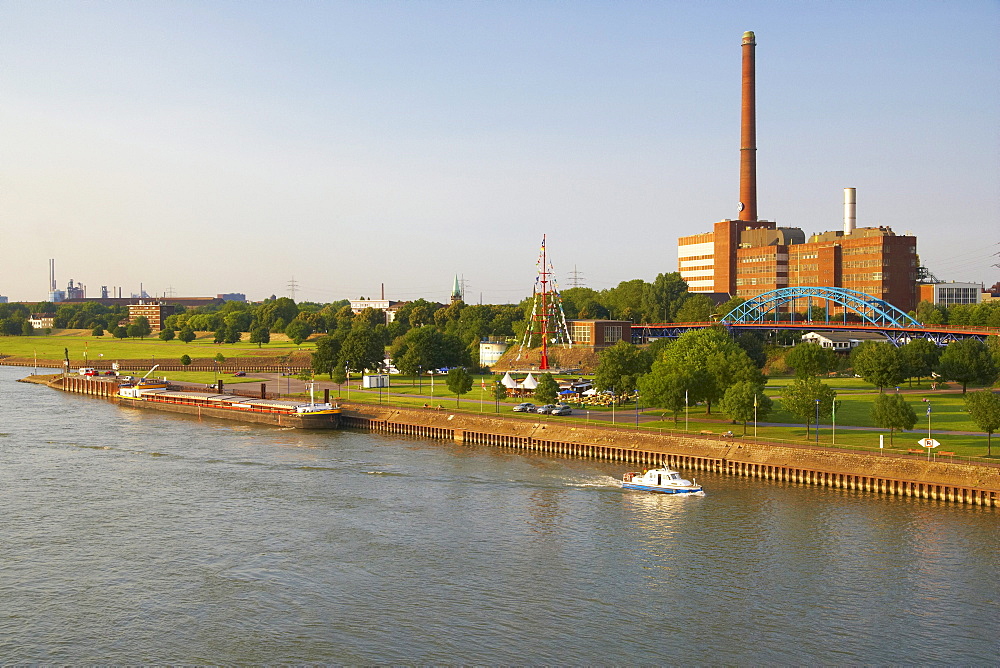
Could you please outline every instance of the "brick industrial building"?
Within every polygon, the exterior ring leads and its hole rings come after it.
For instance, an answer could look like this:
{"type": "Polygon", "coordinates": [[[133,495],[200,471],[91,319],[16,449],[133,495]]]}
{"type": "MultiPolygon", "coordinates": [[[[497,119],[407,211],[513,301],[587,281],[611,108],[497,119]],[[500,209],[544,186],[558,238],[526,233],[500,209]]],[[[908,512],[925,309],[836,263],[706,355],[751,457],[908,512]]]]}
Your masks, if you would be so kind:
{"type": "Polygon", "coordinates": [[[804,286],[840,287],[860,291],[884,300],[905,311],[916,309],[916,237],[898,234],[886,227],[856,227],[856,192],[854,188],[844,188],[844,229],[812,235],[808,240],[800,228],[778,227],[775,222],[757,219],[755,108],[755,37],[751,31],[743,35],[741,142],[739,219],[716,222],[712,231],[678,238],[678,260],[680,273],[692,292],[725,293],[747,299],[777,288],[804,286]]]}

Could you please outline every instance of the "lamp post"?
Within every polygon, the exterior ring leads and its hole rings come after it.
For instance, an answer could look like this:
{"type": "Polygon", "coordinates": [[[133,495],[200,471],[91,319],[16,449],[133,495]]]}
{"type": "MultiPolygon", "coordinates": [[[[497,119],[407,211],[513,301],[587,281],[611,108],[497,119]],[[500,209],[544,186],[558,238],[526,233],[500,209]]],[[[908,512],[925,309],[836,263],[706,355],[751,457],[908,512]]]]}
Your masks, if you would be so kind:
{"type": "Polygon", "coordinates": [[[347,399],[350,400],[350,379],[349,370],[350,362],[345,360],[345,371],[347,390],[347,399]]]}
{"type": "Polygon", "coordinates": [[[636,428],[639,429],[639,396],[637,391],[635,399],[636,403],[635,420],[636,428]]]}
{"type": "Polygon", "coordinates": [[[832,446],[836,447],[835,446],[835,436],[836,414],[836,405],[837,407],[836,393],[834,393],[832,405],[832,446]]]}
{"type": "Polygon", "coordinates": [[[819,446],[819,419],[820,399],[815,399],[816,413],[816,445],[819,446]]]}
{"type": "MultiPolygon", "coordinates": [[[[930,446],[932,437],[931,436],[931,415],[932,411],[929,399],[923,399],[928,403],[926,412],[928,424],[928,428],[927,445],[930,446]]],[[[931,459],[931,447],[926,447],[928,461],[931,459]]]]}
{"type": "Polygon", "coordinates": [[[616,424],[615,411],[615,406],[616,402],[615,399],[614,386],[611,389],[612,395],[611,393],[612,409],[612,424],[616,424]]]}
{"type": "Polygon", "coordinates": [[[688,398],[688,391],[689,390],[685,389],[685,433],[688,433],[689,429],[689,413],[688,409],[689,405],[688,398]]]}
{"type": "Polygon", "coordinates": [[[754,399],[754,439],[757,440],[757,420],[758,400],[756,391],[755,390],[754,399]]]}

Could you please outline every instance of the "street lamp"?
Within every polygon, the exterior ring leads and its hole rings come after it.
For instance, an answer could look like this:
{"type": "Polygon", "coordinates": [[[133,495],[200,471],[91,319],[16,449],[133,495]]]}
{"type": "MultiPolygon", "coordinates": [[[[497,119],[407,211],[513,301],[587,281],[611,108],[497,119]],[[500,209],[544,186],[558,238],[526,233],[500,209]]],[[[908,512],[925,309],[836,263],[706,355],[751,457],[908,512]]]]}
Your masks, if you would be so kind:
{"type": "Polygon", "coordinates": [[[816,411],[816,445],[819,446],[819,417],[820,403],[820,399],[817,398],[815,401],[816,411]]]}
{"type": "Polygon", "coordinates": [[[835,447],[835,436],[836,414],[836,405],[837,407],[836,392],[833,396],[832,409],[832,446],[835,447]]]}
{"type": "Polygon", "coordinates": [[[345,372],[347,388],[347,399],[350,400],[350,383],[349,368],[350,362],[345,360],[345,372]]]}
{"type": "Polygon", "coordinates": [[[688,407],[689,409],[688,393],[688,389],[685,389],[685,395],[684,399],[685,403],[685,433],[688,433],[689,429],[689,414],[688,407]]]}

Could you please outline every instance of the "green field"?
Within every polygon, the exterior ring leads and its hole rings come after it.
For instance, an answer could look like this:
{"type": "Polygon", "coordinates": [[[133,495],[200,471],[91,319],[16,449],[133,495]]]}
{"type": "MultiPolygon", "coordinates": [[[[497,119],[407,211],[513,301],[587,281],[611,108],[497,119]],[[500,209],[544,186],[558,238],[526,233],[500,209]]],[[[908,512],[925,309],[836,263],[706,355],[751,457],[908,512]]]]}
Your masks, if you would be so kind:
{"type": "MultiPolygon", "coordinates": [[[[315,346],[309,342],[296,346],[279,335],[259,349],[254,343],[214,344],[212,333],[201,333],[196,340],[188,344],[178,341],[163,342],[156,338],[117,340],[110,336],[92,337],[88,331],[66,330],[48,336],[0,337],[0,354],[30,359],[37,353],[39,360],[61,361],[67,348],[73,367],[122,359],[149,361],[148,366],[127,370],[142,373],[156,363],[177,363],[185,353],[194,359],[210,359],[220,352],[228,359],[238,357],[280,357],[296,352],[309,353],[315,346]]],[[[978,431],[965,411],[962,394],[953,390],[931,390],[926,381],[899,387],[919,418],[914,428],[926,435],[926,404],[921,399],[929,399],[932,407],[931,433],[942,445],[940,449],[968,457],[985,455],[986,434],[959,435],[937,433],[941,431],[978,431]]],[[[878,435],[885,434],[887,448],[889,444],[888,432],[871,427],[870,409],[877,390],[863,380],[855,378],[829,378],[824,381],[836,390],[841,404],[837,414],[836,446],[878,450],[878,435]],[[850,430],[845,427],[863,427],[866,431],[850,430]]],[[[415,379],[393,375],[390,393],[383,392],[382,402],[420,407],[427,403],[455,410],[455,395],[449,392],[444,377],[435,378],[432,386],[429,376],[419,383],[415,379]]],[[[765,392],[775,400],[775,409],[767,420],[772,423],[788,423],[798,426],[759,426],[757,432],[761,439],[805,444],[806,429],[795,417],[781,409],[780,394],[793,378],[771,378],[765,392]]],[[[734,425],[718,410],[707,416],[704,406],[692,406],[689,411],[689,432],[711,431],[716,434],[730,429],[739,436],[743,425],[734,425]]],[[[461,399],[461,411],[492,413],[495,409],[490,393],[494,376],[475,377],[472,391],[461,399]],[[488,387],[480,390],[483,379],[488,387]]],[[[530,420],[587,421],[587,410],[592,415],[609,415],[609,407],[575,407],[577,416],[556,417],[511,413],[511,406],[522,401],[538,402],[531,397],[502,400],[500,409],[504,414],[530,420]]],[[[163,374],[175,381],[210,384],[216,382],[214,372],[184,371],[163,374]]],[[[641,429],[667,432],[684,430],[683,414],[678,426],[668,414],[663,420],[642,423],[641,429]]],[[[353,375],[350,399],[378,402],[378,390],[359,390],[357,375],[353,375]]],[[[896,434],[893,439],[897,451],[916,448],[920,433],[896,434]]],[[[634,429],[634,403],[616,409],[616,422],[634,429]]],[[[833,435],[829,419],[823,419],[820,432],[820,445],[831,445],[833,435]]],[[[224,376],[226,383],[260,383],[260,378],[224,376]]],[[[339,387],[324,382],[322,376],[316,379],[337,394],[339,387]]],[[[653,409],[643,409],[645,418],[660,413],[653,409]]],[[[750,424],[747,436],[752,438],[754,428],[750,424]]],[[[344,387],[342,396],[347,397],[349,392],[344,387]]]]}
{"type": "Polygon", "coordinates": [[[226,358],[259,356],[276,357],[296,352],[311,352],[315,347],[313,343],[306,341],[300,347],[289,341],[282,335],[272,335],[272,342],[259,347],[245,341],[235,344],[213,344],[214,333],[200,332],[194,341],[187,343],[177,340],[165,342],[155,337],[143,339],[117,339],[107,334],[102,337],[93,337],[87,330],[62,330],[52,335],[16,336],[0,337],[0,354],[31,359],[35,354],[41,360],[51,360],[62,361],[67,350],[73,366],[86,366],[85,362],[110,361],[121,359],[145,359],[178,362],[182,355],[186,354],[193,358],[214,358],[220,351],[226,358]]]}
{"type": "MultiPolygon", "coordinates": [[[[819,445],[879,451],[879,434],[886,436],[884,442],[886,451],[900,453],[919,448],[917,441],[926,436],[926,404],[920,400],[927,397],[932,405],[931,428],[933,437],[942,443],[940,451],[955,452],[957,458],[985,459],[986,434],[940,434],[941,430],[978,432],[965,410],[961,392],[932,391],[926,386],[904,394],[918,418],[913,433],[895,433],[891,445],[889,431],[873,428],[870,418],[870,406],[878,391],[859,379],[830,379],[830,383],[838,392],[839,408],[835,435],[829,419],[821,420],[819,445]],[[849,429],[845,427],[861,427],[865,429],[849,429]]],[[[455,395],[449,392],[443,378],[435,381],[433,397],[428,379],[419,384],[412,378],[392,376],[392,387],[381,395],[383,404],[416,407],[440,405],[450,411],[456,411],[455,395]]],[[[768,418],[769,423],[790,423],[797,426],[758,426],[757,433],[761,440],[799,444],[816,444],[815,431],[811,429],[808,441],[805,426],[780,408],[780,391],[793,379],[778,379],[767,387],[768,395],[775,398],[775,410],[768,418]]],[[[504,415],[532,421],[587,422],[589,416],[609,416],[612,411],[607,407],[589,407],[571,403],[576,411],[573,416],[553,416],[513,413],[510,408],[523,401],[538,402],[529,397],[502,400],[499,408],[504,415]]],[[[738,439],[742,438],[743,424],[734,424],[716,409],[708,416],[703,404],[689,408],[688,433],[707,431],[717,435],[731,429],[738,439]]],[[[496,409],[490,390],[494,376],[476,376],[472,391],[462,397],[458,410],[473,413],[493,413],[496,409]],[[481,380],[486,380],[487,388],[481,391],[481,380]]],[[[641,423],[639,430],[684,434],[685,423],[683,413],[676,426],[668,413],[663,420],[641,423]]],[[[356,401],[379,403],[379,390],[361,390],[355,377],[349,391],[343,387],[340,396],[356,401]]],[[[616,408],[615,414],[617,426],[635,430],[635,403],[616,408]]],[[[643,419],[663,413],[655,409],[642,409],[643,419]]],[[[747,428],[747,439],[753,439],[754,430],[752,422],[747,428]]],[[[337,395],[339,387],[331,385],[333,396],[337,395]]],[[[1000,454],[1000,441],[995,447],[1000,454]]]]}

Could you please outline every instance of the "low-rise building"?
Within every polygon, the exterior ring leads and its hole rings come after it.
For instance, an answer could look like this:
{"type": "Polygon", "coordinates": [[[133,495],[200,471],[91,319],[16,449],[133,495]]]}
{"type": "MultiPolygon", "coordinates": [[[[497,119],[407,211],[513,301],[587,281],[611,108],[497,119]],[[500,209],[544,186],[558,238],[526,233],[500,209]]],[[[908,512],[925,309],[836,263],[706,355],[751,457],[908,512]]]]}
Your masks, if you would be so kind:
{"type": "Polygon", "coordinates": [[[485,339],[480,342],[479,351],[479,365],[487,367],[494,367],[506,351],[508,347],[507,342],[496,340],[485,339]]]}
{"type": "Polygon", "coordinates": [[[128,305],[129,321],[132,322],[137,318],[141,316],[145,316],[153,333],[163,329],[163,324],[168,316],[173,315],[176,309],[173,305],[168,305],[156,300],[139,300],[138,303],[128,305]]]}
{"type": "Polygon", "coordinates": [[[54,324],[55,316],[51,314],[31,314],[28,321],[32,326],[33,328],[38,329],[53,328],[54,324]]]}
{"type": "Polygon", "coordinates": [[[386,315],[386,323],[394,322],[398,309],[406,302],[401,302],[382,299],[359,299],[357,300],[349,300],[350,306],[355,315],[368,308],[382,310],[386,315]]]}
{"type": "Polygon", "coordinates": [[[981,302],[985,287],[980,283],[961,283],[953,282],[918,284],[919,300],[947,306],[954,304],[977,304],[981,302]]]}
{"type": "Polygon", "coordinates": [[[801,336],[802,342],[815,342],[825,348],[831,348],[837,351],[849,351],[856,347],[863,342],[870,341],[884,342],[888,340],[884,335],[872,332],[810,332],[801,336]]]}
{"type": "Polygon", "coordinates": [[[632,323],[628,321],[600,320],[568,320],[567,323],[571,340],[574,347],[583,347],[598,350],[611,346],[621,340],[631,341],[631,331],[632,323]]]}

